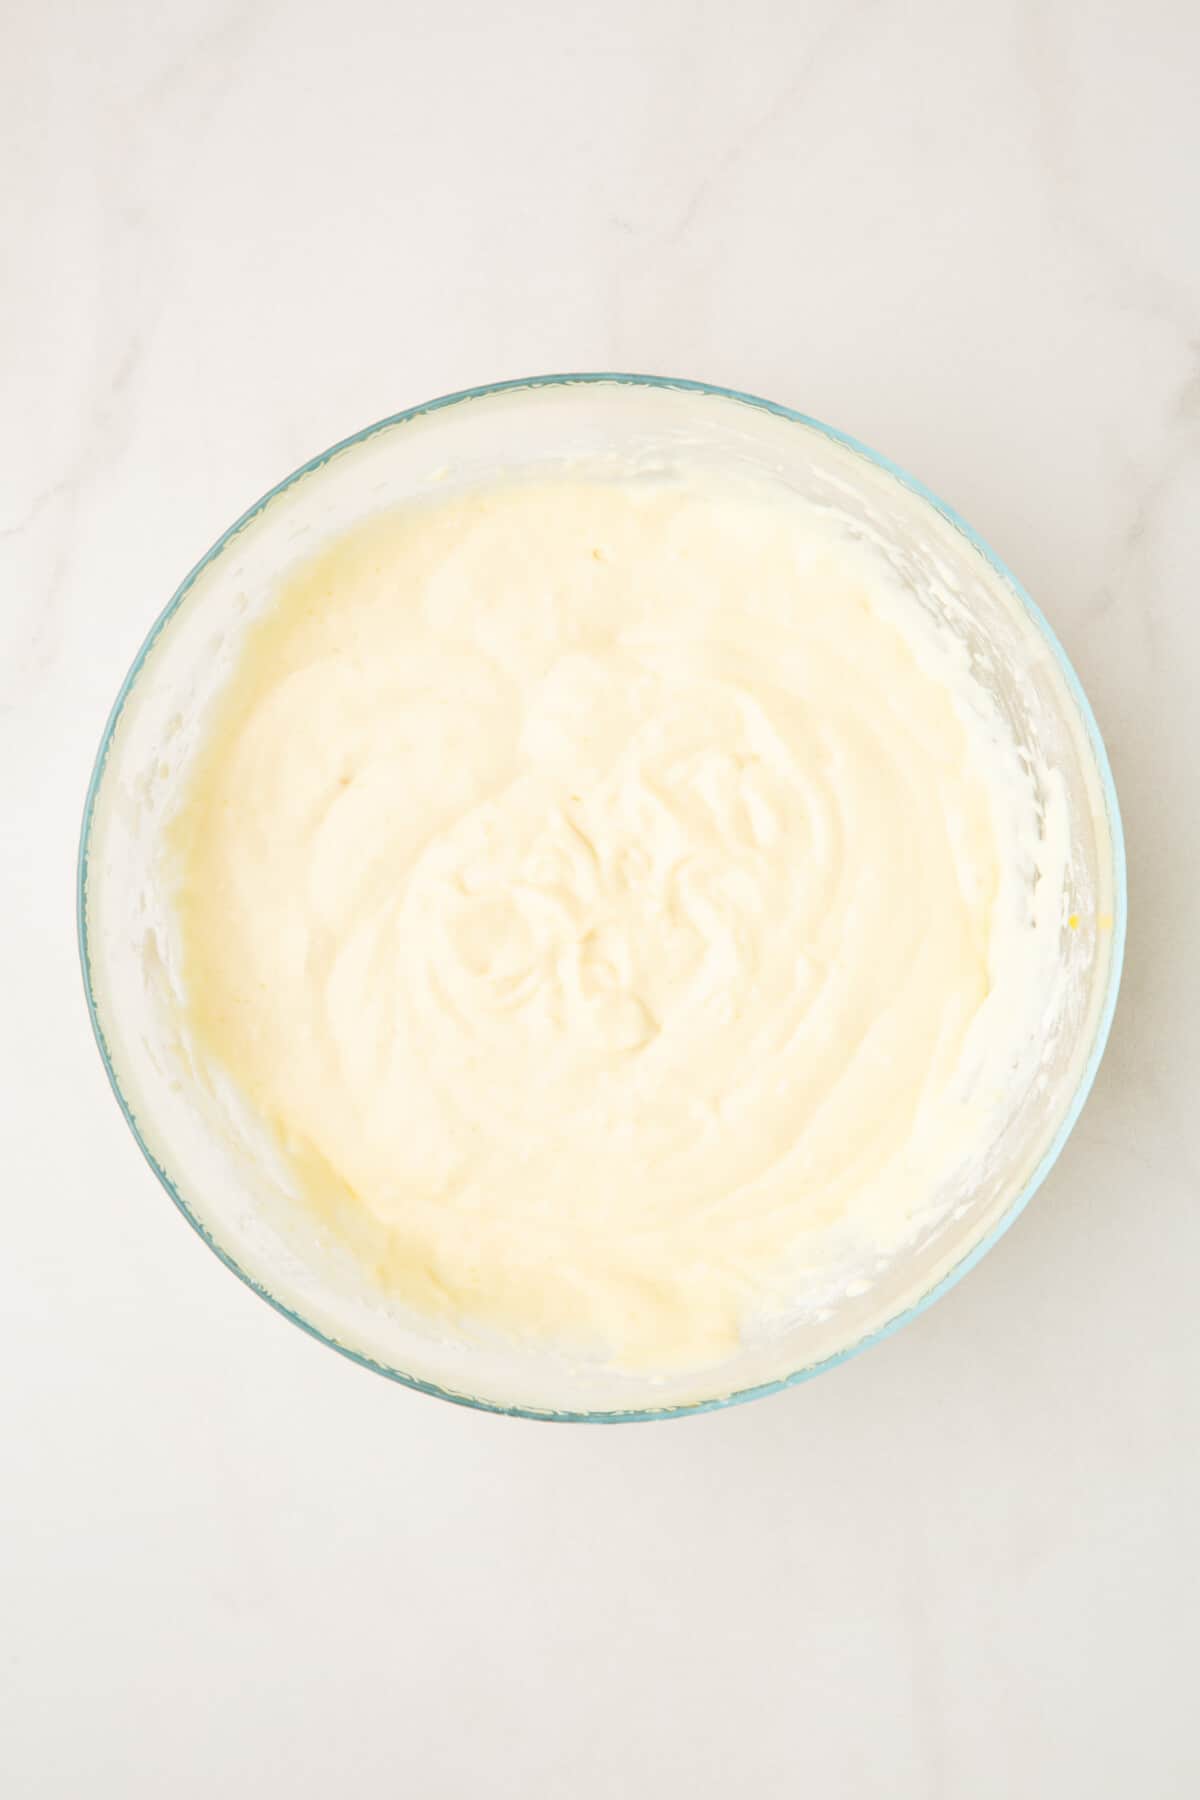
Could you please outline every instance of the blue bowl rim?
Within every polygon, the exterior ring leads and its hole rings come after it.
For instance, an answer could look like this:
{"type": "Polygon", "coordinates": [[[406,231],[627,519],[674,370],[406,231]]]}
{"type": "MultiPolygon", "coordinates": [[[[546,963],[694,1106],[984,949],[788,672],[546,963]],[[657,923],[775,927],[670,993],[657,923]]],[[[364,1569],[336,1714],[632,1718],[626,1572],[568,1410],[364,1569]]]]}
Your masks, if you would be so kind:
{"type": "Polygon", "coordinates": [[[620,372],[588,371],[516,378],[479,385],[438,397],[380,419],[316,455],[272,487],[227,529],[188,573],[149,629],[117,694],[105,726],[86,792],[77,860],[76,901],[78,947],[88,1014],[110,1087],[142,1154],[181,1214],[219,1260],[264,1301],[307,1334],[356,1363],[415,1391],[476,1410],[539,1421],[606,1424],[651,1421],[721,1410],[800,1385],[888,1337],[931,1307],[989,1252],[1022,1213],[1055,1164],[1087,1100],[1106,1047],[1118,997],[1126,941],[1127,879],[1124,837],[1114,779],[1100,729],[1077,674],[1046,617],[1001,558],[957,512],[898,464],[851,436],[793,408],[735,389],[691,379],[620,372]],[[598,383],[677,390],[733,400],[814,430],[880,467],[934,509],[968,541],[1012,591],[1050,647],[1083,720],[1101,780],[1113,857],[1113,932],[1106,992],[1085,1066],[1065,1117],[1026,1183],[991,1230],[918,1299],[844,1349],[776,1379],[715,1397],[668,1406],[580,1412],[513,1406],[451,1390],[375,1360],[321,1330],[258,1282],[213,1238],[149,1148],[120,1087],[100,1021],[91,975],[86,904],[87,868],[95,804],[116,725],[150,651],[204,569],[279,495],[338,455],[391,428],[468,401],[499,393],[598,383]]]}

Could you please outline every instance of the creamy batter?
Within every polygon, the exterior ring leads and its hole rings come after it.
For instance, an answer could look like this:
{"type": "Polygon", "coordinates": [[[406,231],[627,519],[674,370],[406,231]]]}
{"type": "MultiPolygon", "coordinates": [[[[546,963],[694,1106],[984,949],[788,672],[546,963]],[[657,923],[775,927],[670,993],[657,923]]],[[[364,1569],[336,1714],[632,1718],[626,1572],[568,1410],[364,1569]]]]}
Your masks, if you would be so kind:
{"type": "Polygon", "coordinates": [[[943,632],[836,519],[774,489],[693,476],[626,483],[566,474],[417,504],[364,526],[292,575],[254,631],[221,702],[172,835],[189,1028],[200,1053],[233,1080],[280,1140],[300,1193],[358,1249],[389,1294],[451,1326],[462,1318],[638,1368],[700,1366],[795,1308],[809,1290],[896,1248],[935,1210],[982,1142],[1030,1037],[1051,948],[1031,895],[1057,899],[1028,779],[1003,728],[943,632]]]}

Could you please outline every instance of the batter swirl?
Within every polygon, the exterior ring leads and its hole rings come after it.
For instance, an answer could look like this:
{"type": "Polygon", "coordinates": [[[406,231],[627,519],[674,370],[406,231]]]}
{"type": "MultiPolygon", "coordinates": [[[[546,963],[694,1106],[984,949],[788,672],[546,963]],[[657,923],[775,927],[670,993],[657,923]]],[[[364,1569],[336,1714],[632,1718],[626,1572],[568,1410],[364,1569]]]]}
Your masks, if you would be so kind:
{"type": "Polygon", "coordinates": [[[916,602],[829,517],[780,492],[688,477],[648,484],[563,475],[408,508],[367,526],[292,576],[251,639],[225,696],[173,834],[190,1027],[200,1051],[233,1078],[278,1135],[312,1206],[353,1221],[382,1282],[414,1307],[538,1336],[642,1368],[704,1364],[868,1246],[886,1255],[927,1212],[980,1137],[1035,1020],[1047,945],[1032,924],[1029,891],[1046,858],[1029,783],[1000,721],[916,602]]]}

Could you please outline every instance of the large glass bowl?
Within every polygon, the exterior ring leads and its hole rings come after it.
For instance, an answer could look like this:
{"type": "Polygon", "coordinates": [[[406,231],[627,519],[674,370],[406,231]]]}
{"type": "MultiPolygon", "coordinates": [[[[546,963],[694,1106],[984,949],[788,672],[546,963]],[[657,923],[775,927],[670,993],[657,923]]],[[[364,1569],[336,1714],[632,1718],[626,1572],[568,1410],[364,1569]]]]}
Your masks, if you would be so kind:
{"type": "Polygon", "coordinates": [[[995,555],[951,510],[893,464],[830,428],[770,402],[692,382],[613,374],[547,376],[456,393],[384,420],[305,464],[245,513],[190,572],[153,627],[115,701],[87,793],[79,861],[79,936],[88,1007],[111,1086],[142,1151],[179,1209],[224,1263],[288,1318],[343,1353],[416,1389],[472,1405],[526,1416],[607,1421],[668,1416],[758,1396],[815,1374],[883,1336],[930,1304],[980,1258],[1026,1205],[1059,1154],[1089,1091],[1109,1029],[1119,980],[1126,910],[1123,848],[1116,796],[1100,734],[1079,683],[1045,619],[995,555]],[[1036,782],[1059,771],[1071,821],[1067,893],[1059,950],[1067,977],[1042,1022],[1041,1068],[1013,1103],[977,1180],[867,1288],[812,1311],[714,1369],[652,1377],[592,1365],[467,1328],[453,1335],[391,1302],[288,1193],[286,1170],[251,1118],[228,1130],[238,1102],[195,1062],[179,1021],[176,940],[161,859],[162,827],[176,805],[211,702],[232,667],[245,632],[292,564],[386,504],[541,465],[659,469],[679,459],[768,474],[841,517],[880,552],[945,629],[958,634],[1029,758],[1036,782]]]}

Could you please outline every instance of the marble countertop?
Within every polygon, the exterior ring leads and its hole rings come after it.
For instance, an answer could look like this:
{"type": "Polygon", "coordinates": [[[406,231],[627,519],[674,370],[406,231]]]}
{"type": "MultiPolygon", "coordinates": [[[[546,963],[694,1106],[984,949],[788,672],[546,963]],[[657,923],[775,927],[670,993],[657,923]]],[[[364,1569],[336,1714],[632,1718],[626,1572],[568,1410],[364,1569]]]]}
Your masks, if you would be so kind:
{"type": "Polygon", "coordinates": [[[1200,1790],[1196,1723],[1200,1193],[1200,794],[1200,229],[1200,16],[1189,0],[1102,5],[610,0],[610,5],[171,0],[161,9],[48,0],[1,27],[4,449],[0,499],[0,730],[5,1241],[0,1273],[0,1787],[15,1800],[412,1793],[421,1800],[832,1795],[864,1800],[1189,1798],[1200,1790]],[[1079,669],[1109,743],[1128,830],[1132,919],[1126,978],[1109,1053],[1078,1131],[1034,1206],[973,1275],[901,1335],[818,1382],[756,1405],[663,1427],[557,1429],[471,1414],[378,1381],[289,1328],[208,1257],[165,1200],[111,1101],[85,1019],[74,946],[74,847],[89,765],[112,697],[149,623],[191,563],[248,501],[313,452],[374,418],[447,389],[544,370],[592,366],[691,375],[767,395],[831,421],[914,470],[980,528],[1039,599],[1079,669]]]}

